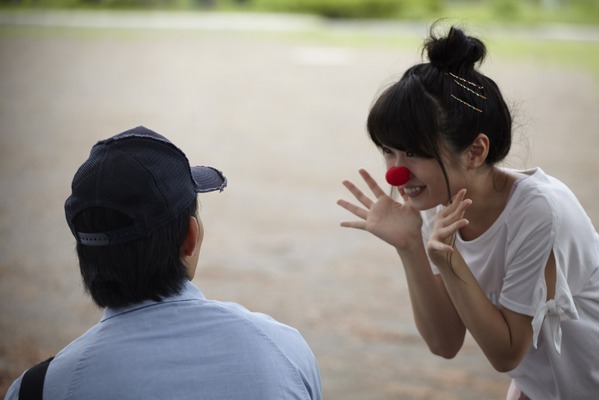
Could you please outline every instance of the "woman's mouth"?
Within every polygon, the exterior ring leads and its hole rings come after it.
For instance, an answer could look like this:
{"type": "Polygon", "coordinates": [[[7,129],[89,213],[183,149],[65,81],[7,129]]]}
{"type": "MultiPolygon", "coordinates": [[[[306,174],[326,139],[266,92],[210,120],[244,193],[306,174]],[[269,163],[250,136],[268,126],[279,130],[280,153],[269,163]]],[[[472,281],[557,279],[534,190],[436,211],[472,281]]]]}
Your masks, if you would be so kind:
{"type": "Polygon", "coordinates": [[[424,191],[426,187],[424,186],[414,186],[410,187],[404,187],[403,189],[405,193],[408,197],[415,197],[419,195],[424,191]]]}

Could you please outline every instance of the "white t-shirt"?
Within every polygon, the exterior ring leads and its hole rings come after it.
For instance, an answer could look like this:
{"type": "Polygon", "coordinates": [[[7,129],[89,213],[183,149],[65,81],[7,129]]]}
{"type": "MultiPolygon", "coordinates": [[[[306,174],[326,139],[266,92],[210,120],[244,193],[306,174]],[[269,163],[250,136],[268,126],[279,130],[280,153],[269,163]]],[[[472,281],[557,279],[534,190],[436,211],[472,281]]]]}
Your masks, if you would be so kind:
{"type": "MultiPolygon", "coordinates": [[[[491,227],[482,235],[472,241],[465,241],[457,235],[456,246],[487,296],[495,305],[499,304],[515,312],[533,317],[533,344],[519,366],[508,374],[522,391],[534,400],[539,399],[599,399],[599,237],[589,218],[572,192],[561,182],[537,168],[520,172],[529,176],[517,180],[504,210],[491,227]],[[544,276],[545,266],[552,250],[557,266],[556,291],[554,300],[545,301],[547,290],[544,276]]],[[[423,234],[426,242],[439,207],[423,212],[423,234]]]]}

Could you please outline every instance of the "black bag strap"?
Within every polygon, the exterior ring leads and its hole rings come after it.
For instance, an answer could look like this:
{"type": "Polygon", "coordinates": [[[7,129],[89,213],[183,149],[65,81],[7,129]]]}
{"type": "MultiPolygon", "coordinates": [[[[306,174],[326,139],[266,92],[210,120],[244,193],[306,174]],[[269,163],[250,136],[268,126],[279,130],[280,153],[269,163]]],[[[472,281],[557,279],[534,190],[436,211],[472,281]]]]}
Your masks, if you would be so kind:
{"type": "Polygon", "coordinates": [[[50,363],[54,357],[52,357],[32,367],[26,371],[22,379],[19,391],[19,400],[42,400],[44,383],[46,372],[50,363]]]}

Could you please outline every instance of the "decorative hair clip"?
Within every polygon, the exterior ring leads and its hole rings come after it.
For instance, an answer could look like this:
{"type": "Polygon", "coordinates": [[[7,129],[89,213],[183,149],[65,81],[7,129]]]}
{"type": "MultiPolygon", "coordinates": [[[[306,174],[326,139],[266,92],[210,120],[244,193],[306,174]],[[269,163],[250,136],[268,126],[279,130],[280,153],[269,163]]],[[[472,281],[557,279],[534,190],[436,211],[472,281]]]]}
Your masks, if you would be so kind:
{"type": "MultiPolygon", "coordinates": [[[[471,93],[482,99],[486,100],[486,97],[463,84],[460,81],[465,83],[479,90],[484,90],[484,87],[473,82],[469,81],[454,74],[450,72],[448,73],[453,79],[454,83],[455,83],[462,88],[471,93]]],[[[455,96],[454,94],[449,95],[456,100],[482,114],[482,110],[463,100],[455,96]]]]}

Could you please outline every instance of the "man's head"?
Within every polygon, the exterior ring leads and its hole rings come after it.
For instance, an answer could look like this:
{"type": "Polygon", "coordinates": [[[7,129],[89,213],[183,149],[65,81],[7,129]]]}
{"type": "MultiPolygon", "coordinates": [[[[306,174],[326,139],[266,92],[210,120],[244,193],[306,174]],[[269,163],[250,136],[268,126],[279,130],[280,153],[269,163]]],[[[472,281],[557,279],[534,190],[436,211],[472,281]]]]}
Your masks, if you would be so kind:
{"type": "Polygon", "coordinates": [[[221,172],[211,167],[191,167],[184,153],[164,137],[144,127],[137,127],[97,143],[92,149],[89,157],[78,170],[72,182],[72,193],[65,203],[66,220],[76,239],[81,271],[86,288],[96,303],[103,307],[118,307],[150,299],[155,300],[178,293],[188,275],[186,267],[182,261],[182,248],[189,232],[190,218],[197,214],[197,193],[223,190],[228,182],[221,172]]]}

